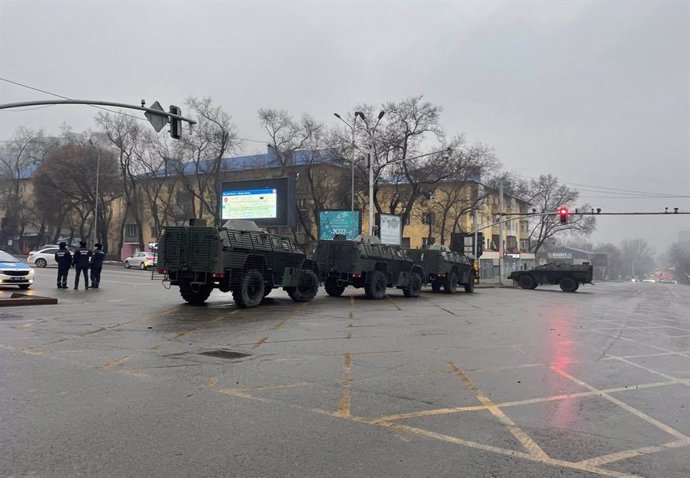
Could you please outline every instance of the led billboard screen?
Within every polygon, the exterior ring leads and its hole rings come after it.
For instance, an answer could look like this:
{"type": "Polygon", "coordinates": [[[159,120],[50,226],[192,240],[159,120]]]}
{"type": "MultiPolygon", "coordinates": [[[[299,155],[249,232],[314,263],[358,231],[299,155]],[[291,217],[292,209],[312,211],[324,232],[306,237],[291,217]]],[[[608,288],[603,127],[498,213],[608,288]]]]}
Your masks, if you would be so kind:
{"type": "Polygon", "coordinates": [[[255,221],[259,226],[294,227],[294,211],[295,207],[294,190],[295,179],[286,177],[276,178],[224,182],[221,187],[220,198],[220,214],[221,220],[242,219],[255,221]]]}
{"type": "Polygon", "coordinates": [[[345,239],[352,240],[361,233],[361,211],[339,210],[326,210],[319,212],[319,239],[324,240],[332,240],[337,235],[344,236],[345,239]]]}

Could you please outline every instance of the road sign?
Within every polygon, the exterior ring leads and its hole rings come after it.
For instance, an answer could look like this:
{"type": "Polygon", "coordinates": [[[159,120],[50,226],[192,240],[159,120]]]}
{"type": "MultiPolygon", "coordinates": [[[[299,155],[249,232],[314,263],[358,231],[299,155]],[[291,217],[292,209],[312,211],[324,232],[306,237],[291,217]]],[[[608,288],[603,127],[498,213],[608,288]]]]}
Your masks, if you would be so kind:
{"type": "MultiPolygon", "coordinates": [[[[156,131],[156,132],[160,132],[163,128],[169,121],[168,116],[165,114],[159,115],[148,111],[145,112],[145,116],[149,121],[156,131]]],[[[151,105],[150,109],[162,111],[160,112],[165,113],[163,108],[157,100],[151,105]]]]}

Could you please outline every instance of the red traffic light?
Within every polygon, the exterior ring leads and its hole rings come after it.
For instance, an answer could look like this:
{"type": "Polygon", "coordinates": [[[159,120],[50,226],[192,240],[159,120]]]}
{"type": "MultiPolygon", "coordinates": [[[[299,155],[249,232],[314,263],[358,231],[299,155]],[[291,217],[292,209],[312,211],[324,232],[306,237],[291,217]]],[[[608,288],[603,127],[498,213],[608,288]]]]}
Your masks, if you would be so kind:
{"type": "Polygon", "coordinates": [[[569,210],[565,207],[561,207],[558,209],[558,213],[560,220],[561,224],[566,224],[568,221],[569,210]]]}

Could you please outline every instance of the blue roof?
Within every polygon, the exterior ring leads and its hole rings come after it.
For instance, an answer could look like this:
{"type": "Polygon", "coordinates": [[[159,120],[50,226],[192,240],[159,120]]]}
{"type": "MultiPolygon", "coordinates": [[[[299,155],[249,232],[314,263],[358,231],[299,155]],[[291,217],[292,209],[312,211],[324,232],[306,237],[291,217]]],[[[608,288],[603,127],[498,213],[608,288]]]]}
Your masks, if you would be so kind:
{"type": "MultiPolygon", "coordinates": [[[[261,154],[224,158],[221,159],[221,172],[261,169],[278,168],[283,166],[274,148],[269,148],[267,153],[261,154]]],[[[335,149],[321,149],[319,150],[302,150],[294,151],[285,161],[285,166],[303,166],[309,164],[329,164],[342,167],[345,163],[335,149]]],[[[212,172],[215,164],[215,160],[202,160],[198,162],[188,162],[182,163],[178,158],[168,158],[165,170],[159,171],[153,176],[163,176],[179,174],[186,175],[198,173],[212,172]]]]}

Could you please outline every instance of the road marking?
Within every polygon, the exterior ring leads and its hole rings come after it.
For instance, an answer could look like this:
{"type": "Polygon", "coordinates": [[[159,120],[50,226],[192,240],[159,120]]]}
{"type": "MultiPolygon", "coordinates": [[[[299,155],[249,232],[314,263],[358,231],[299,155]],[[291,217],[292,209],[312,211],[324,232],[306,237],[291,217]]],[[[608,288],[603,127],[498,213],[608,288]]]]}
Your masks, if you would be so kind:
{"type": "Polygon", "coordinates": [[[678,440],[675,441],[656,446],[648,446],[635,449],[627,450],[614,453],[584,460],[577,463],[577,465],[592,466],[599,466],[644,455],[655,453],[669,449],[673,449],[688,446],[690,446],[690,440],[678,440]]]}
{"type": "Polygon", "coordinates": [[[599,392],[600,396],[608,400],[624,409],[630,413],[647,422],[655,426],[665,432],[679,439],[684,440],[690,439],[689,437],[667,425],[637,409],[603,391],[600,390],[571,375],[563,370],[556,367],[551,367],[552,370],[579,385],[592,391],[599,392]]]}
{"type": "Polygon", "coordinates": [[[351,416],[351,392],[352,378],[351,374],[352,370],[352,361],[350,353],[344,353],[344,368],[341,380],[341,392],[337,412],[338,415],[343,416],[351,416]]]}
{"type": "Polygon", "coordinates": [[[402,311],[402,308],[397,305],[396,303],[390,296],[386,295],[385,298],[385,299],[399,311],[402,311]]]}
{"type": "Polygon", "coordinates": [[[514,422],[481,391],[476,386],[459,366],[451,361],[449,365],[454,374],[469,390],[473,392],[481,403],[486,406],[488,411],[498,419],[523,446],[531,456],[542,459],[546,459],[550,458],[542,448],[514,422]]]}
{"type": "MultiPolygon", "coordinates": [[[[598,396],[602,393],[613,393],[661,387],[683,383],[683,381],[673,380],[668,381],[618,387],[593,391],[578,392],[523,400],[504,402],[494,404],[495,407],[500,408],[513,407],[526,405],[594,396],[598,396]]],[[[490,409],[487,405],[472,405],[466,406],[432,409],[378,417],[377,420],[384,421],[393,421],[428,416],[433,416],[467,412],[482,411],[490,409]]]]}
{"type": "Polygon", "coordinates": [[[255,349],[259,347],[265,343],[268,339],[270,337],[266,336],[265,336],[255,343],[253,344],[252,349],[255,349]]]}

